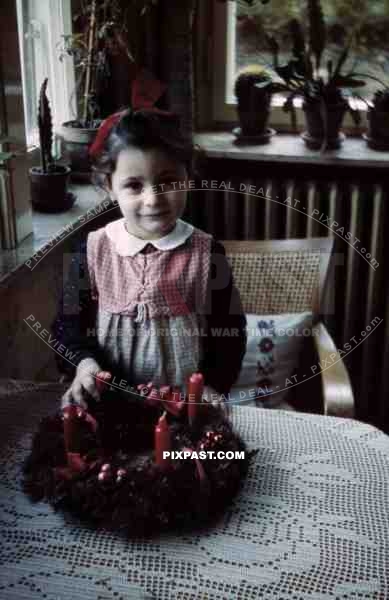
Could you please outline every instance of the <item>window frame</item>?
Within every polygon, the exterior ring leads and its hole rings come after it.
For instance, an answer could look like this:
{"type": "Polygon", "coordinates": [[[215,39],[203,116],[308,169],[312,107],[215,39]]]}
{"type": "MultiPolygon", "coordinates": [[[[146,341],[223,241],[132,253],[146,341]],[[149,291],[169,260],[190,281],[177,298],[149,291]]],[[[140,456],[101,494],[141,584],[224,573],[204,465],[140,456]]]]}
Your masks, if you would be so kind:
{"type": "MultiPolygon", "coordinates": [[[[237,102],[231,94],[227,98],[228,90],[232,83],[232,75],[229,67],[235,48],[234,24],[236,17],[237,4],[229,0],[225,2],[213,2],[212,26],[213,34],[213,40],[211,62],[213,66],[212,97],[212,119],[215,129],[229,129],[238,122],[237,109],[237,102]]],[[[280,132],[292,133],[296,131],[291,126],[290,114],[283,112],[284,97],[277,93],[272,99],[272,106],[269,125],[280,132]]],[[[367,107],[363,101],[354,101],[354,105],[360,110],[362,119],[360,127],[356,127],[349,113],[345,114],[342,130],[348,135],[360,135],[361,128],[365,128],[367,120],[367,107]]],[[[295,102],[297,122],[297,129],[300,133],[304,130],[305,120],[302,108],[302,98],[296,98],[295,102]]]]}
{"type": "Polygon", "coordinates": [[[17,0],[18,35],[21,60],[23,92],[23,100],[27,147],[30,151],[39,146],[39,137],[37,124],[33,121],[32,116],[28,103],[28,94],[32,92],[32,86],[38,102],[39,87],[43,81],[45,69],[41,67],[40,57],[45,49],[38,45],[34,37],[26,38],[26,33],[32,33],[26,31],[25,2],[30,2],[30,12],[28,25],[37,26],[38,39],[42,40],[42,44],[47,44],[46,49],[48,60],[48,71],[45,75],[49,78],[48,87],[48,95],[52,111],[54,132],[57,133],[62,123],[73,118],[76,113],[76,94],[75,71],[72,57],[65,56],[62,62],[59,58],[60,52],[58,44],[63,43],[61,36],[72,34],[72,19],[71,0],[51,0],[47,3],[40,0],[17,0]],[[29,76],[27,62],[27,43],[32,43],[33,63],[33,76],[35,83],[31,85],[28,80],[29,76]],[[46,32],[47,36],[41,35],[42,30],[46,32]]]}

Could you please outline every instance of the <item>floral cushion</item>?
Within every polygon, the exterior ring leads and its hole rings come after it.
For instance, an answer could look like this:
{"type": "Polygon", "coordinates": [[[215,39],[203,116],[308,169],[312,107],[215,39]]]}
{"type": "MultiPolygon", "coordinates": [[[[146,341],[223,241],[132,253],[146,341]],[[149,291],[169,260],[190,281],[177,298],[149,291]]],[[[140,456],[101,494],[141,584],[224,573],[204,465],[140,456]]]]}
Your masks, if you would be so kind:
{"type": "Polygon", "coordinates": [[[230,392],[229,399],[231,403],[257,406],[267,408],[278,408],[289,409],[293,408],[286,401],[286,397],[294,382],[293,376],[298,366],[300,354],[306,338],[314,334],[315,330],[312,326],[312,313],[307,313],[272,315],[263,316],[254,314],[247,314],[247,348],[239,378],[230,392]]]}

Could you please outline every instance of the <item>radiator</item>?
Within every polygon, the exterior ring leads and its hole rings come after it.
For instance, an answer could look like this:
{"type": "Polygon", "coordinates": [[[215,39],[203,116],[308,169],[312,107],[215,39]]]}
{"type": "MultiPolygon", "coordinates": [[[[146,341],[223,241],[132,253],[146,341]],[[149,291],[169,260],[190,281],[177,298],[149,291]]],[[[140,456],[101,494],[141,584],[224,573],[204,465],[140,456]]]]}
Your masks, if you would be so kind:
{"type": "Polygon", "coordinates": [[[335,242],[335,266],[327,286],[328,295],[323,307],[324,319],[338,347],[342,348],[353,336],[359,339],[364,331],[366,338],[345,359],[352,381],[356,402],[356,417],[389,430],[389,332],[388,328],[389,296],[388,263],[385,256],[385,235],[389,236],[388,217],[389,185],[354,181],[332,181],[324,178],[319,181],[284,179],[238,179],[233,177],[228,179],[228,188],[244,191],[202,190],[191,193],[186,216],[194,224],[213,234],[218,239],[255,239],[260,240],[332,236],[335,242]],[[367,327],[375,330],[369,334],[367,327]]]}
{"type": "Polygon", "coordinates": [[[0,166],[0,232],[0,248],[5,249],[15,249],[17,244],[16,237],[16,228],[14,202],[13,203],[11,180],[11,175],[5,166],[0,166]]]}

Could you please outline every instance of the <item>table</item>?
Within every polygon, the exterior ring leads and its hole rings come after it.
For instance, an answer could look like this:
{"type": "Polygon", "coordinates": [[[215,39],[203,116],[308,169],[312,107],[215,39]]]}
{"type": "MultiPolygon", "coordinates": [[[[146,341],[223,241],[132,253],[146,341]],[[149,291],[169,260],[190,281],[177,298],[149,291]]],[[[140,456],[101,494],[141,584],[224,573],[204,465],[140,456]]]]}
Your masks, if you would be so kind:
{"type": "Polygon", "coordinates": [[[233,407],[231,419],[250,449],[259,448],[242,491],[215,528],[201,534],[176,536],[167,535],[151,540],[125,540],[105,531],[97,533],[58,513],[44,503],[32,504],[20,490],[20,467],[40,418],[55,411],[66,386],[54,383],[39,383],[0,379],[0,463],[1,467],[0,488],[0,600],[7,600],[143,600],[255,600],[259,598],[313,600],[369,598],[389,599],[389,437],[373,427],[353,420],[245,407],[233,407]]]}

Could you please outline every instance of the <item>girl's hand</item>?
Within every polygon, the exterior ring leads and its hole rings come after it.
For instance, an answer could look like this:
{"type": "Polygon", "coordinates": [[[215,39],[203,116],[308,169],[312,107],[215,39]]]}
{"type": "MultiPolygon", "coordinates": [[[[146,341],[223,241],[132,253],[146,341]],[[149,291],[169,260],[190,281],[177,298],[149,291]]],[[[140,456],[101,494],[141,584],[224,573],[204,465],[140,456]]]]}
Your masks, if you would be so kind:
{"type": "Polygon", "coordinates": [[[86,358],[80,362],[77,368],[75,377],[71,385],[62,397],[61,406],[62,409],[73,402],[80,405],[82,408],[87,409],[87,405],[86,398],[87,394],[93,397],[97,402],[100,398],[100,393],[98,384],[96,378],[97,373],[102,372],[100,365],[92,358],[86,358]]]}

